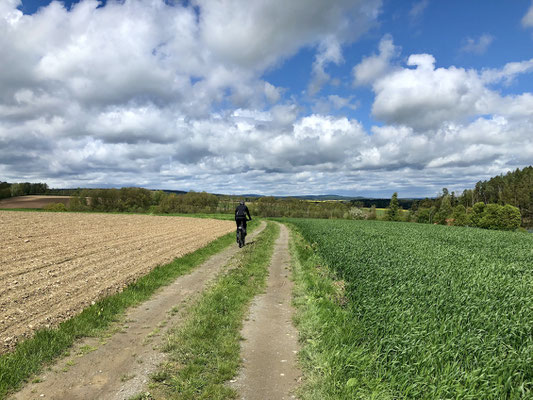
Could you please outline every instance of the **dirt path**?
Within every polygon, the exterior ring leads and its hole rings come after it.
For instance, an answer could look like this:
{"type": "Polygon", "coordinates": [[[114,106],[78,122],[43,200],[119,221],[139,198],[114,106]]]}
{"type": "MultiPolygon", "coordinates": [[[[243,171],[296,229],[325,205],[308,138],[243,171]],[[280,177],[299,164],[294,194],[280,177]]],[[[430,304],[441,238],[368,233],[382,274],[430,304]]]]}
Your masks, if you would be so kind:
{"type": "MultiPolygon", "coordinates": [[[[30,383],[22,390],[13,396],[13,399],[48,399],[89,400],[126,399],[142,391],[148,381],[148,377],[164,359],[165,355],[158,349],[167,327],[179,324],[180,320],[179,306],[204,290],[207,286],[224,268],[238,251],[238,246],[234,245],[211,258],[188,275],[179,278],[172,284],[165,287],[150,300],[127,313],[125,320],[117,333],[108,338],[105,344],[97,339],[86,339],[72,349],[70,356],[62,360],[50,370],[35,380],[39,383],[30,383]]],[[[264,221],[260,227],[250,235],[250,241],[263,230],[266,225],[264,221]]]]}
{"type": "Polygon", "coordinates": [[[245,339],[242,346],[241,353],[243,360],[243,366],[238,377],[232,384],[239,393],[240,399],[251,400],[272,400],[291,399],[296,397],[292,394],[298,383],[301,374],[296,364],[296,354],[298,350],[298,337],[297,332],[292,323],[293,310],[291,304],[292,282],[289,278],[290,255],[288,249],[288,230],[284,225],[280,225],[280,236],[276,242],[273,256],[270,267],[270,271],[266,293],[255,298],[250,311],[250,317],[244,324],[242,335],[245,339]]]}

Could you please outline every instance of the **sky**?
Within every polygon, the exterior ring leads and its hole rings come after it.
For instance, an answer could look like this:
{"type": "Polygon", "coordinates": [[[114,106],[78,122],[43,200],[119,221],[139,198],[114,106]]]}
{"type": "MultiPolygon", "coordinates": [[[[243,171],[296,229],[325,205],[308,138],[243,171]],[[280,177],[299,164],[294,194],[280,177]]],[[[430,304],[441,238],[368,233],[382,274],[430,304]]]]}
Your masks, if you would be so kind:
{"type": "Polygon", "coordinates": [[[229,194],[255,193],[266,195],[337,194],[353,196],[388,197],[397,191],[400,197],[436,196],[442,188],[459,193],[481,180],[533,164],[533,2],[529,0],[329,0],[120,0],[96,1],[0,0],[0,182],[46,182],[54,188],[138,186],[153,189],[195,190],[229,194]]]}

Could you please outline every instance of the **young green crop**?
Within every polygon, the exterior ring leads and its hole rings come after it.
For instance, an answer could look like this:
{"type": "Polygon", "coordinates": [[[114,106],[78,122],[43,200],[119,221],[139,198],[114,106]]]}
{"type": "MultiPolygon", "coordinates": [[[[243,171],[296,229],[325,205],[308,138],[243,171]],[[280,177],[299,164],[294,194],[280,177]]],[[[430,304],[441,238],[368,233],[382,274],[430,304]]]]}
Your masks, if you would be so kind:
{"type": "Polygon", "coordinates": [[[422,399],[453,398],[484,399],[533,398],[533,236],[524,234],[427,225],[365,221],[321,220],[290,220],[344,284],[350,321],[328,331],[343,338],[344,344],[329,350],[337,352],[341,361],[343,351],[353,351],[355,345],[366,368],[357,368],[357,359],[344,367],[344,377],[337,384],[351,386],[353,398],[359,397],[358,382],[373,380],[387,389],[383,397],[422,399]]]}

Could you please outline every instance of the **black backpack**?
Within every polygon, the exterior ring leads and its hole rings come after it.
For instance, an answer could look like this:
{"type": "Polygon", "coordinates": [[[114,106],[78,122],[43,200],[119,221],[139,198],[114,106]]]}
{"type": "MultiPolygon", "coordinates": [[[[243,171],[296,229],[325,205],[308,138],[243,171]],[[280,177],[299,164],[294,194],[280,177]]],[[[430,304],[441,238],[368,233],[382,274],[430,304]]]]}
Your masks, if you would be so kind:
{"type": "Polygon", "coordinates": [[[246,208],[248,208],[244,205],[238,205],[236,211],[236,217],[246,217],[246,208]]]}

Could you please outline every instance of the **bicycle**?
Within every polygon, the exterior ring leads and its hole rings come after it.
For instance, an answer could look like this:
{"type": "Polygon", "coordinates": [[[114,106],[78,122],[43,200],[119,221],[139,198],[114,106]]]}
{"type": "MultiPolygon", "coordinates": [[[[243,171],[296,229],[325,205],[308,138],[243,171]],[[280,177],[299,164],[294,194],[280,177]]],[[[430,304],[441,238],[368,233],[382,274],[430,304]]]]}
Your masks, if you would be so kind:
{"type": "Polygon", "coordinates": [[[245,242],[246,230],[245,230],[243,221],[240,221],[237,230],[237,243],[239,244],[239,248],[242,248],[244,245],[245,247],[245,242]]]}

